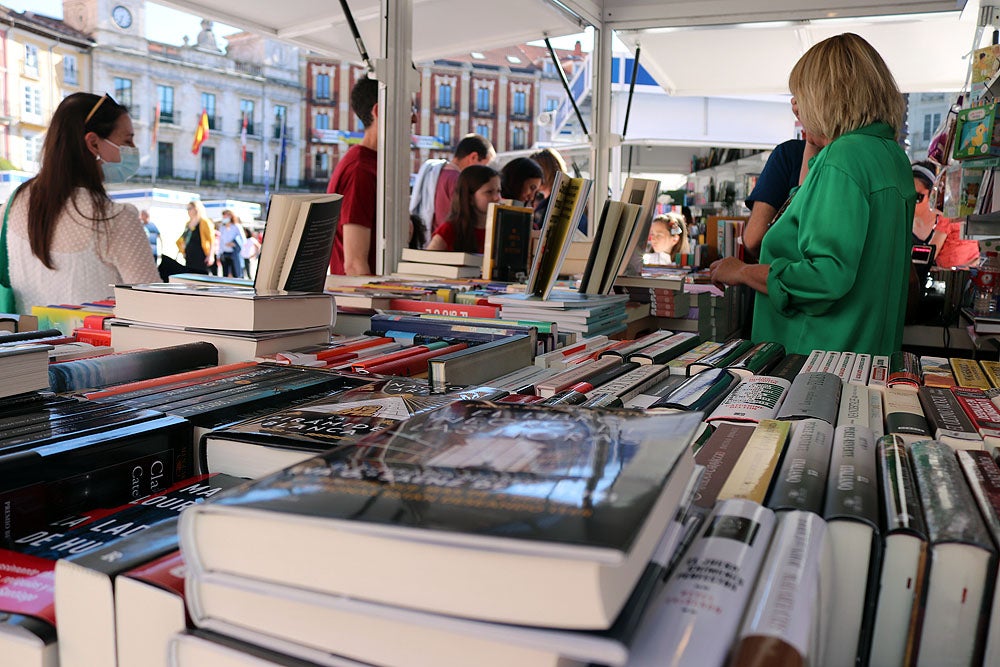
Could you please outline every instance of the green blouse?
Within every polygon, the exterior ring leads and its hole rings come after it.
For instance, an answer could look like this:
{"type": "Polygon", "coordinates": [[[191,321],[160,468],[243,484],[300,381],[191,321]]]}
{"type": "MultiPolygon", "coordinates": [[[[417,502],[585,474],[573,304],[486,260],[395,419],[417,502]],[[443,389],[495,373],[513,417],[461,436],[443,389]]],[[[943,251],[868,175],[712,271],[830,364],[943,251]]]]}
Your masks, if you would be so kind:
{"type": "Polygon", "coordinates": [[[910,236],[916,196],[909,162],[889,125],[877,123],[840,136],[811,159],[808,177],[795,191],[789,206],[764,237],[761,249],[761,263],[770,265],[767,281],[769,294],[756,297],[752,332],[753,340],[782,342],[788,353],[806,354],[817,349],[887,355],[900,350],[910,268],[910,236]]]}

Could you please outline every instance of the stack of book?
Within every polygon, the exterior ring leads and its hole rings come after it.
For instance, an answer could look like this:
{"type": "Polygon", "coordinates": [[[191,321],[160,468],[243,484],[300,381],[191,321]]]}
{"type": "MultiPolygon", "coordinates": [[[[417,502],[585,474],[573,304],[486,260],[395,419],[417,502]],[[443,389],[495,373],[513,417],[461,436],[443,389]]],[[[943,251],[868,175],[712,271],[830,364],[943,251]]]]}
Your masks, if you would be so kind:
{"type": "Polygon", "coordinates": [[[554,291],[546,299],[526,294],[504,294],[490,297],[488,302],[501,306],[501,320],[537,320],[555,322],[561,331],[573,332],[584,336],[611,335],[624,331],[626,327],[626,311],[627,295],[597,295],[574,292],[554,291]]]}
{"type": "Polygon", "coordinates": [[[435,251],[406,248],[402,250],[401,260],[397,265],[397,273],[405,275],[458,279],[459,278],[478,278],[483,272],[483,255],[454,251],[435,251]]]}
{"type": "Polygon", "coordinates": [[[677,546],[696,472],[690,445],[700,418],[696,415],[649,415],[597,410],[585,411],[464,401],[410,419],[347,448],[334,450],[184,511],[181,528],[181,553],[187,565],[187,609],[197,627],[250,645],[238,650],[256,652],[255,646],[303,660],[338,657],[379,665],[556,664],[625,664],[632,635],[677,546]],[[379,575],[357,577],[355,565],[379,575]]]}

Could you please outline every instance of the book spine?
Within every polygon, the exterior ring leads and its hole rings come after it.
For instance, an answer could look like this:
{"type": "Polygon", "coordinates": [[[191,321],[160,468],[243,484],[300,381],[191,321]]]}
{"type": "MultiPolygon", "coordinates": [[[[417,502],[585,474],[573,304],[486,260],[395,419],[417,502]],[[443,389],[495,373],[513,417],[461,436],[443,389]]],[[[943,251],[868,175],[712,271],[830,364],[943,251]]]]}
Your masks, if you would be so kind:
{"type": "Polygon", "coordinates": [[[846,383],[843,388],[836,425],[855,425],[870,428],[869,393],[867,386],[860,384],[846,383]]]}
{"type": "Polygon", "coordinates": [[[955,358],[951,358],[950,361],[958,386],[968,388],[974,388],[982,390],[988,389],[992,386],[986,376],[982,369],[976,361],[971,359],[955,358]]]}
{"type": "Polygon", "coordinates": [[[792,382],[785,400],[777,414],[778,419],[820,418],[833,425],[837,417],[843,384],[839,377],[832,373],[822,372],[805,372],[797,375],[792,382]]]}
{"type": "Polygon", "coordinates": [[[440,349],[448,344],[440,342],[421,345],[416,345],[408,347],[382,355],[378,355],[360,360],[353,363],[349,366],[352,372],[367,372],[368,367],[389,363],[436,349],[440,349]]]}
{"type": "Polygon", "coordinates": [[[787,380],[766,376],[752,376],[739,384],[706,419],[709,424],[718,421],[736,421],[759,422],[765,419],[773,419],[790,385],[787,380]]]}
{"type": "Polygon", "coordinates": [[[869,391],[869,421],[868,425],[872,430],[876,437],[882,437],[885,433],[885,425],[883,399],[881,391],[869,391]]]}
{"type": "Polygon", "coordinates": [[[649,406],[651,408],[666,408],[696,411],[701,411],[709,413],[716,408],[737,385],[739,381],[739,377],[723,368],[713,368],[688,378],[675,389],[649,406]]]}
{"type": "Polygon", "coordinates": [[[706,341],[689,351],[666,363],[671,374],[682,375],[689,375],[688,371],[691,364],[716,351],[721,347],[720,343],[712,341],[706,341]]]}
{"type": "Polygon", "coordinates": [[[830,464],[830,454],[834,436],[834,427],[820,419],[805,419],[795,424],[773,488],[767,498],[767,506],[774,510],[802,510],[822,514],[824,498],[830,464]]]}
{"type": "Polygon", "coordinates": [[[648,388],[661,381],[667,370],[664,365],[648,364],[634,368],[626,373],[588,392],[588,396],[592,397],[598,394],[608,394],[619,398],[623,403],[648,388]]]}
{"type": "Polygon", "coordinates": [[[780,377],[792,382],[796,376],[801,372],[807,360],[806,355],[798,354],[787,354],[773,368],[769,370],[767,374],[776,377],[780,377]]]}
{"type": "Polygon", "coordinates": [[[837,367],[840,359],[841,353],[837,351],[826,351],[823,359],[820,365],[819,372],[835,373],[837,367]]]}
{"type": "Polygon", "coordinates": [[[456,343],[442,348],[429,350],[397,360],[367,367],[367,372],[372,374],[406,376],[413,376],[428,373],[428,360],[439,356],[459,351],[468,347],[467,343],[456,343]]]}
{"type": "Polygon", "coordinates": [[[751,425],[722,423],[713,431],[695,455],[696,464],[705,467],[692,501],[694,505],[710,512],[716,504],[719,494],[744,450],[755,428],[751,425]]]}
{"type": "Polygon", "coordinates": [[[807,357],[805,362],[802,367],[801,372],[818,372],[825,357],[825,351],[821,350],[813,350],[807,357]]]}
{"type": "Polygon", "coordinates": [[[785,351],[781,344],[773,342],[764,342],[753,346],[727,366],[742,375],[764,375],[768,369],[775,365],[784,357],[785,351]]]}
{"type": "Polygon", "coordinates": [[[844,382],[848,382],[856,360],[856,354],[853,352],[843,352],[834,373],[836,375],[844,382]]]}
{"type": "Polygon", "coordinates": [[[887,384],[889,365],[889,357],[884,355],[876,355],[872,357],[871,372],[868,381],[868,387],[884,388],[887,384]]]}
{"type": "Polygon", "coordinates": [[[977,509],[975,500],[964,478],[954,451],[946,445],[932,440],[925,440],[909,445],[914,474],[928,532],[930,543],[955,542],[976,545],[992,550],[992,543],[977,509]]]}
{"type": "Polygon", "coordinates": [[[721,347],[711,354],[706,356],[694,363],[689,368],[689,373],[695,373],[700,372],[708,368],[720,368],[728,366],[754,345],[750,341],[743,339],[734,339],[721,345],[721,347]]]}
{"type": "Polygon", "coordinates": [[[949,389],[942,387],[931,387],[925,386],[920,388],[918,396],[926,418],[936,439],[942,439],[946,436],[957,439],[983,442],[975,426],[966,414],[955,395],[949,389]]]}
{"type": "Polygon", "coordinates": [[[629,659],[637,664],[655,664],[666,654],[675,664],[723,665],[731,645],[737,634],[742,613],[750,597],[753,582],[757,579],[775,524],[774,512],[748,501],[730,500],[721,502],[702,533],[688,549],[650,612],[650,617],[633,641],[629,659]]]}
{"type": "Polygon", "coordinates": [[[985,437],[1000,437],[1000,411],[986,395],[982,390],[976,388],[952,387],[950,390],[957,400],[959,404],[976,427],[980,434],[985,437]]]}
{"type": "Polygon", "coordinates": [[[608,358],[604,358],[578,365],[537,384],[536,393],[541,396],[547,398],[578,383],[583,382],[605,370],[621,366],[623,361],[621,357],[614,356],[608,358]]]}
{"type": "Polygon", "coordinates": [[[923,514],[917,496],[912,464],[906,443],[901,437],[894,435],[887,435],[878,439],[876,447],[880,479],[879,488],[882,494],[883,522],[886,532],[901,531],[912,533],[926,540],[926,529],[923,519],[923,514]]]}
{"type": "Polygon", "coordinates": [[[689,332],[681,332],[667,338],[627,357],[629,361],[634,361],[644,364],[664,364],[699,345],[701,341],[697,334],[689,332]]]}
{"type": "Polygon", "coordinates": [[[719,499],[742,498],[763,504],[774,475],[778,459],[782,452],[789,433],[790,426],[788,422],[772,420],[762,420],[751,436],[740,458],[719,494],[719,499]]]}
{"type": "Polygon", "coordinates": [[[886,385],[891,388],[897,387],[915,390],[921,383],[921,370],[918,356],[912,353],[904,351],[900,351],[892,354],[889,358],[889,367],[886,385]]]}
{"type": "Polygon", "coordinates": [[[913,392],[895,387],[889,387],[883,394],[886,428],[889,433],[906,436],[931,437],[928,423],[923,413],[918,396],[913,392]]]}
{"type": "Polygon", "coordinates": [[[625,345],[618,347],[609,348],[600,354],[599,358],[610,356],[615,356],[624,359],[626,359],[633,354],[640,352],[653,345],[667,340],[674,335],[671,331],[658,331],[653,333],[643,336],[632,341],[627,341],[625,345]]]}
{"type": "Polygon", "coordinates": [[[867,385],[872,362],[872,355],[865,353],[857,353],[854,364],[849,377],[849,383],[859,385],[867,385]]]}
{"type": "Polygon", "coordinates": [[[92,400],[97,400],[114,397],[126,398],[130,399],[150,393],[155,389],[189,383],[194,384],[204,378],[216,376],[232,377],[247,369],[255,367],[257,362],[241,362],[233,364],[203,368],[130,383],[121,384],[102,390],[84,393],[82,397],[92,400]]]}

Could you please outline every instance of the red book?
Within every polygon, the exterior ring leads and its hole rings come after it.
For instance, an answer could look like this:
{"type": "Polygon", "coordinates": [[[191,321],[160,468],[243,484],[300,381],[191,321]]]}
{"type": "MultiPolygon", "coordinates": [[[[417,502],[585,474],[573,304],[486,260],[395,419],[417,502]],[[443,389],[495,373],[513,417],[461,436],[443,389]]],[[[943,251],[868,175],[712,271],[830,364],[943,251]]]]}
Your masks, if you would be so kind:
{"type": "Polygon", "coordinates": [[[91,400],[95,400],[117,395],[164,385],[197,384],[202,378],[210,376],[236,375],[243,370],[257,365],[256,362],[241,362],[220,366],[211,366],[184,372],[117,385],[106,389],[85,393],[84,397],[91,400]]]}
{"type": "Polygon", "coordinates": [[[351,370],[365,372],[371,367],[393,362],[415,355],[430,351],[430,348],[424,345],[412,346],[385,354],[362,359],[355,363],[351,364],[351,370]]]}
{"type": "Polygon", "coordinates": [[[458,351],[469,346],[465,343],[458,343],[438,349],[426,351],[416,355],[412,355],[396,361],[368,367],[366,371],[373,374],[405,376],[412,376],[428,372],[428,360],[434,357],[458,351]]]}
{"type": "Polygon", "coordinates": [[[452,316],[494,318],[499,317],[500,310],[497,306],[456,303],[448,303],[403,299],[391,299],[390,304],[390,310],[452,316]]]}
{"type": "Polygon", "coordinates": [[[100,315],[94,314],[85,316],[83,320],[83,328],[92,329],[106,329],[108,321],[114,318],[112,315],[100,315]]]}
{"type": "Polygon", "coordinates": [[[111,346],[112,342],[111,331],[103,329],[83,327],[85,328],[78,328],[73,331],[73,335],[76,337],[77,341],[91,344],[97,346],[111,346]]]}
{"type": "MultiPolygon", "coordinates": [[[[956,387],[949,388],[983,437],[1000,438],[1000,412],[987,395],[981,389],[968,387],[956,387]]],[[[988,445],[995,444],[988,441],[988,445]]]]}
{"type": "Polygon", "coordinates": [[[353,342],[348,344],[335,346],[323,351],[307,353],[298,353],[294,351],[281,352],[277,353],[276,358],[279,362],[294,363],[301,363],[305,361],[323,361],[328,364],[340,359],[347,360],[355,358],[347,355],[365,349],[395,342],[392,338],[380,337],[370,337],[363,340],[353,342]]]}

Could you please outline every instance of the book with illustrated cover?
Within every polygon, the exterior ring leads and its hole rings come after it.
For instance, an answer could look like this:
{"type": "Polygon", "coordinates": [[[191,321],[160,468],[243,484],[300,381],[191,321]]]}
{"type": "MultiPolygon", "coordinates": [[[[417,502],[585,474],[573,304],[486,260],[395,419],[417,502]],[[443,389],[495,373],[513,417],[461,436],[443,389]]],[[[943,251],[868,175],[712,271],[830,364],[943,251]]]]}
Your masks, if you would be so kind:
{"type": "Polygon", "coordinates": [[[397,422],[459,400],[472,399],[497,399],[508,393],[491,387],[449,386],[434,388],[425,380],[395,377],[381,378],[372,377],[351,388],[308,403],[272,413],[209,433],[201,440],[202,466],[210,471],[256,478],[305,460],[335,446],[355,442],[365,435],[385,429],[397,422]]]}
{"type": "Polygon", "coordinates": [[[223,285],[200,285],[174,282],[115,286],[116,316],[121,319],[147,323],[205,329],[244,331],[264,331],[293,330],[319,326],[331,326],[335,320],[334,298],[327,294],[302,292],[268,291],[247,287],[223,285]]]}
{"type": "Polygon", "coordinates": [[[695,470],[689,447],[701,420],[694,414],[656,415],[631,411],[565,408],[464,401],[415,416],[350,447],[333,450],[251,484],[242,491],[221,495],[184,513],[181,531],[182,551],[193,572],[219,572],[409,608],[481,620],[571,629],[607,629],[617,617],[656,549],[666,525],[682,503],[695,470]],[[348,569],[328,567],[330,553],[379,573],[379,577],[358,577],[348,569]],[[289,554],[295,554],[295,567],[288,567],[289,554]],[[271,537],[262,543],[261,530],[271,537]]]}
{"type": "Polygon", "coordinates": [[[790,430],[790,423],[776,420],[762,420],[755,428],[741,454],[718,494],[720,500],[731,498],[743,498],[763,504],[774,481],[778,461],[784,449],[790,430]]]}
{"type": "Polygon", "coordinates": [[[976,427],[961,406],[958,400],[949,388],[941,386],[925,386],[919,389],[918,396],[925,416],[935,439],[950,445],[956,449],[983,449],[983,439],[976,427]]]}
{"type": "Polygon", "coordinates": [[[521,277],[526,277],[530,269],[531,234],[534,210],[530,207],[521,207],[491,202],[487,208],[484,255],[481,262],[483,279],[510,282],[516,282],[521,277]]]}
{"type": "Polygon", "coordinates": [[[320,293],[324,291],[340,210],[342,197],[338,194],[273,194],[268,204],[267,220],[253,288],[263,293],[278,291],[320,293]]]}
{"type": "Polygon", "coordinates": [[[531,265],[527,283],[527,293],[546,300],[551,293],[579,221],[587,202],[592,181],[590,179],[569,177],[561,172],[556,172],[548,207],[545,214],[536,251],[531,265]]]}

